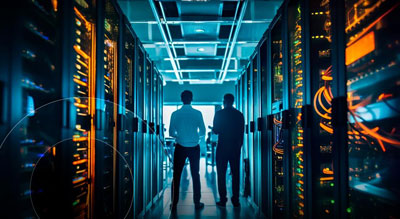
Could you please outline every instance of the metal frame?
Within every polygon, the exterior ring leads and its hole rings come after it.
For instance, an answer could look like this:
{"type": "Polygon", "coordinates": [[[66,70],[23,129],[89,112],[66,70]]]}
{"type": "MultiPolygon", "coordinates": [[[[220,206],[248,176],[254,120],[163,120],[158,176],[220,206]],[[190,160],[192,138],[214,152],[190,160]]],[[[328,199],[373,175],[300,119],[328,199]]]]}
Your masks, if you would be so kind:
{"type": "MultiPolygon", "coordinates": [[[[161,21],[162,24],[176,24],[199,23],[217,23],[225,25],[233,24],[236,22],[232,19],[228,18],[221,17],[223,18],[218,18],[218,20],[204,21],[184,20],[177,19],[171,18],[167,21],[161,21]]],[[[261,19],[259,20],[243,20],[242,23],[258,23],[262,24],[265,23],[269,23],[273,20],[271,19],[261,19]]],[[[155,21],[132,21],[129,23],[134,24],[159,24],[155,21]]]]}
{"type": "MultiPolygon", "coordinates": [[[[222,73],[222,77],[220,73],[220,77],[219,80],[221,84],[224,80],[226,76],[227,72],[231,59],[234,49],[237,39],[242,21],[243,20],[246,9],[247,8],[248,0],[244,0],[243,4],[241,9],[240,16],[236,24],[235,32],[231,44],[230,41],[231,35],[233,30],[234,24],[232,24],[231,32],[230,34],[226,48],[225,55],[226,53],[229,48],[229,51],[228,56],[224,55],[225,56],[223,57],[227,57],[226,59],[224,58],[223,61],[221,68],[222,73]],[[226,62],[224,61],[227,60],[226,62]],[[230,42],[230,46],[229,44],[230,42]]],[[[237,11],[239,7],[241,1],[238,1],[238,5],[235,14],[235,21],[236,19],[237,11]]]]}
{"type": "MultiPolygon", "coordinates": [[[[168,55],[177,80],[180,80],[181,78],[181,73],[180,73],[178,68],[179,64],[177,63],[175,59],[176,57],[176,52],[174,48],[174,54],[172,54],[170,45],[171,45],[172,38],[171,37],[171,41],[167,39],[167,35],[165,33],[156,8],[154,4],[154,0],[149,0],[149,3],[153,12],[155,18],[158,24],[159,29],[162,36],[164,40],[165,46],[166,46],[168,55]],[[175,54],[175,58],[174,56],[175,54]]],[[[169,36],[170,37],[169,29],[167,23],[166,25],[169,36]]],[[[165,16],[163,12],[163,18],[165,21],[165,16]]],[[[160,1],[160,3],[162,9],[162,5],[160,1]]]]}
{"type": "Polygon", "coordinates": [[[348,140],[347,129],[347,94],[345,58],[343,54],[345,54],[345,4],[344,0],[331,0],[329,7],[331,8],[332,18],[332,56],[332,72],[333,80],[337,82],[332,84],[332,91],[334,99],[332,101],[332,117],[334,132],[333,152],[334,156],[334,163],[335,201],[335,212],[338,217],[343,218],[349,217],[346,211],[348,205],[348,151],[347,144],[348,140]]]}

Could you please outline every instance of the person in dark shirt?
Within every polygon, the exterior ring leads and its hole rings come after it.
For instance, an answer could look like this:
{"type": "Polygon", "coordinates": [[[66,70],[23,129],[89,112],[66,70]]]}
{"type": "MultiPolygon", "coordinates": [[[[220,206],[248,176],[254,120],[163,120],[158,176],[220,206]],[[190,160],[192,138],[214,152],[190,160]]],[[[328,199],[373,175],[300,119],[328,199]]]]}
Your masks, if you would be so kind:
{"type": "Polygon", "coordinates": [[[234,207],[240,207],[239,196],[239,186],[240,158],[241,148],[243,144],[244,128],[244,117],[242,113],[233,107],[234,97],[232,94],[225,94],[223,102],[225,108],[217,112],[216,112],[213,123],[213,132],[218,135],[218,142],[216,152],[216,158],[218,182],[218,190],[220,198],[220,201],[215,204],[221,207],[225,207],[227,201],[226,178],[227,165],[229,161],[232,175],[232,196],[231,200],[234,207]]]}

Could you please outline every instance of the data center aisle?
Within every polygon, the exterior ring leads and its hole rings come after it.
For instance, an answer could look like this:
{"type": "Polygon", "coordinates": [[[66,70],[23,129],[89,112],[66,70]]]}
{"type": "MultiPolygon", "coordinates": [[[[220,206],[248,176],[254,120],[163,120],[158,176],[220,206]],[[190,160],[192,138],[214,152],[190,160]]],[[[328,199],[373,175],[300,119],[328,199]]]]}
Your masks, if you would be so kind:
{"type": "MultiPolygon", "coordinates": [[[[200,175],[202,196],[201,200],[205,205],[204,209],[195,211],[193,201],[193,192],[189,165],[186,166],[182,174],[180,199],[178,205],[177,211],[175,214],[171,214],[169,207],[171,202],[171,177],[168,181],[168,188],[164,191],[164,195],[146,215],[144,218],[180,218],[178,219],[187,218],[265,218],[262,216],[258,215],[252,207],[248,205],[244,197],[240,198],[241,208],[234,208],[229,200],[225,208],[220,208],[216,206],[215,201],[218,197],[217,188],[217,180],[216,167],[212,168],[209,164],[206,169],[204,157],[200,159],[200,175]]],[[[230,175],[228,175],[227,182],[228,196],[231,197],[231,184],[230,175]]]]}

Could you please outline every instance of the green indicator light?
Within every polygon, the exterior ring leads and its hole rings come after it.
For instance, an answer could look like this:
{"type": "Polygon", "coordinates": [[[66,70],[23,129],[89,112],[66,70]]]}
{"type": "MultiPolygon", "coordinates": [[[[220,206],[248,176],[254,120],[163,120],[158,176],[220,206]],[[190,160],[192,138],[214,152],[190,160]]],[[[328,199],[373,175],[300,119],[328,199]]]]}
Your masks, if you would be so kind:
{"type": "Polygon", "coordinates": [[[298,160],[298,164],[301,164],[300,160],[299,162],[298,160]]]}
{"type": "Polygon", "coordinates": [[[350,207],[346,209],[347,213],[351,213],[351,211],[352,211],[350,207]]]}
{"type": "Polygon", "coordinates": [[[331,204],[334,204],[336,202],[333,200],[331,200],[331,204]]]}
{"type": "Polygon", "coordinates": [[[72,203],[73,205],[74,206],[75,206],[80,202],[77,200],[72,203]]]}
{"type": "Polygon", "coordinates": [[[334,185],[334,183],[330,183],[330,186],[333,187],[334,185]]]}
{"type": "Polygon", "coordinates": [[[298,190],[297,193],[300,194],[301,194],[301,191],[298,190]]]}

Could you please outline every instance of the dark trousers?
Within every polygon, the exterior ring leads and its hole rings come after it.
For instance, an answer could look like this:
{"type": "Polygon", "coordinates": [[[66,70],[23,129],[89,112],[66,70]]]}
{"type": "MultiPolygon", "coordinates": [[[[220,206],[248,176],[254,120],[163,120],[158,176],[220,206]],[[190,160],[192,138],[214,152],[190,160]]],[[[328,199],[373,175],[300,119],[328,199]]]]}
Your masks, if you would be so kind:
{"type": "Polygon", "coordinates": [[[199,203],[201,196],[200,189],[201,191],[200,180],[199,170],[200,152],[200,146],[192,147],[184,147],[178,144],[175,146],[174,159],[173,173],[172,192],[172,202],[175,206],[178,202],[179,198],[181,175],[185,164],[186,158],[189,158],[190,163],[191,177],[192,175],[193,191],[194,192],[193,199],[194,203],[199,203]]]}
{"type": "Polygon", "coordinates": [[[218,181],[218,190],[221,202],[227,202],[226,176],[228,161],[231,169],[232,177],[232,202],[239,202],[239,183],[240,177],[239,179],[240,167],[240,150],[239,153],[237,152],[218,150],[217,146],[216,157],[216,161],[218,181]]]}

